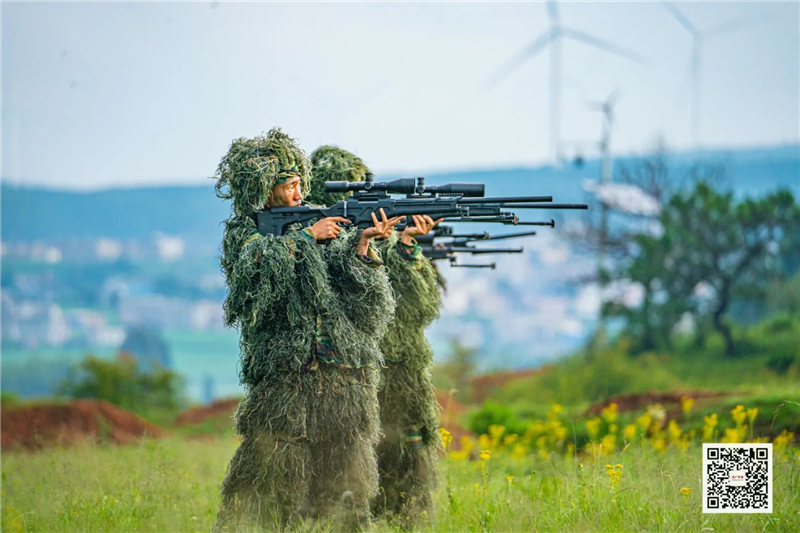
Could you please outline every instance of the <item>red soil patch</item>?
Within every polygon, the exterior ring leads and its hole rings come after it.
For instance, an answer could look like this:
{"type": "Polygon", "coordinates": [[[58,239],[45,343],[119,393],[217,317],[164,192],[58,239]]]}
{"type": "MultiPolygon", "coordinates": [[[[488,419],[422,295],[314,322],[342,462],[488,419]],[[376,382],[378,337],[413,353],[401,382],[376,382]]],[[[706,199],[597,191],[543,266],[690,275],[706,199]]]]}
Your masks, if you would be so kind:
{"type": "Polygon", "coordinates": [[[700,400],[731,395],[730,393],[717,391],[682,391],[660,392],[652,391],[645,393],[636,393],[615,395],[590,407],[584,416],[598,416],[604,408],[613,403],[617,404],[618,412],[643,411],[650,405],[661,404],[668,412],[680,410],[681,397],[685,397],[700,400]]]}
{"type": "Polygon", "coordinates": [[[34,450],[56,445],[71,445],[87,439],[110,442],[116,444],[130,443],[144,436],[159,437],[165,433],[163,429],[104,400],[77,400],[66,404],[49,404],[3,408],[0,412],[0,446],[4,450],[19,448],[34,450]]]}
{"type": "Polygon", "coordinates": [[[188,409],[178,416],[175,421],[175,427],[194,424],[199,424],[211,419],[222,417],[231,418],[240,402],[239,398],[230,398],[213,401],[214,402],[206,406],[193,407],[188,409]]]}
{"type": "Polygon", "coordinates": [[[474,377],[471,382],[473,391],[472,399],[475,403],[480,404],[496,390],[514,381],[542,374],[548,372],[551,367],[545,366],[540,368],[498,372],[474,377]]]}

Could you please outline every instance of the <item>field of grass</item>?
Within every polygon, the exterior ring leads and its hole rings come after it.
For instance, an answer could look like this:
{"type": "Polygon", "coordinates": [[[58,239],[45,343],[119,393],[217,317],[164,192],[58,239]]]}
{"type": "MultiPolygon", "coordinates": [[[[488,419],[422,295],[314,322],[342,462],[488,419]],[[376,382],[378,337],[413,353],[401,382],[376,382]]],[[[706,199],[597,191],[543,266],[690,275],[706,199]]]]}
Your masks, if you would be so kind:
{"type": "MultiPolygon", "coordinates": [[[[697,444],[657,451],[644,440],[608,455],[594,458],[591,454],[517,454],[503,445],[475,460],[467,460],[464,453],[452,452],[440,461],[440,487],[436,495],[436,515],[424,531],[600,531],[604,532],[635,531],[800,532],[800,455],[796,448],[775,454],[773,514],[701,514],[701,447],[697,444]]],[[[163,532],[209,531],[218,508],[217,493],[220,481],[238,442],[231,436],[194,440],[174,436],[163,440],[144,441],[137,445],[117,447],[91,444],[36,453],[20,452],[2,454],[2,532],[144,531],[163,532]]],[[[394,531],[393,525],[378,520],[374,532],[394,531]]],[[[318,531],[329,530],[325,524],[315,526],[318,531]]]]}

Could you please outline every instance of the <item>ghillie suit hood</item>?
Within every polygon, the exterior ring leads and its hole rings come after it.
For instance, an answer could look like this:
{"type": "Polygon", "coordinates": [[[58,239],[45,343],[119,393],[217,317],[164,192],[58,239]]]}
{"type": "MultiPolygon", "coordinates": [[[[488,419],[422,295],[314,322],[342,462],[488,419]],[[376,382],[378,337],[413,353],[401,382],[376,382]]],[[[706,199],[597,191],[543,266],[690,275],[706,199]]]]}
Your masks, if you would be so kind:
{"type": "Polygon", "coordinates": [[[240,138],[233,141],[227,153],[217,166],[215,190],[218,197],[232,200],[232,212],[238,216],[246,216],[263,209],[274,186],[294,176],[301,177],[301,193],[307,194],[311,176],[311,165],[306,154],[297,144],[296,140],[284,133],[278,128],[273,128],[268,134],[250,138],[240,138]]]}
{"type": "Polygon", "coordinates": [[[353,154],[336,146],[330,145],[323,145],[312,152],[311,161],[313,172],[313,178],[310,185],[310,193],[307,199],[309,203],[324,206],[330,206],[349,197],[351,193],[327,193],[324,189],[324,182],[329,181],[338,181],[359,182],[364,181],[366,174],[371,171],[360,158],[353,154]]]}

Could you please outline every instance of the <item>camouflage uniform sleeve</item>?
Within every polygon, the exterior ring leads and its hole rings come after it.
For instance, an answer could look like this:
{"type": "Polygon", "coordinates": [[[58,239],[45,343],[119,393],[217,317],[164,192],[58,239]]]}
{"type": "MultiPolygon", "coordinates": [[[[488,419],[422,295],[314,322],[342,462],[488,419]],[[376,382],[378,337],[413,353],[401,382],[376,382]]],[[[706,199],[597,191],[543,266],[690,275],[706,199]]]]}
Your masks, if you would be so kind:
{"type": "Polygon", "coordinates": [[[331,280],[331,284],[346,314],[356,328],[382,336],[394,312],[394,300],[385,267],[376,248],[371,245],[365,258],[356,253],[360,232],[356,230],[343,230],[337,239],[332,240],[325,248],[324,254],[331,280]]]}
{"type": "Polygon", "coordinates": [[[440,300],[440,293],[437,281],[437,275],[431,261],[423,256],[419,247],[414,241],[411,246],[404,245],[397,235],[392,235],[384,245],[383,257],[387,268],[391,285],[397,299],[396,322],[403,324],[412,324],[416,327],[426,327],[439,316],[440,300]]]}
{"type": "Polygon", "coordinates": [[[301,258],[316,255],[316,243],[306,238],[298,231],[293,231],[281,236],[262,236],[256,230],[255,223],[247,217],[237,217],[227,222],[223,242],[222,268],[229,290],[224,305],[226,324],[230,326],[242,326],[253,323],[257,320],[274,320],[277,316],[300,317],[303,313],[296,289],[299,279],[304,276],[305,270],[297,267],[301,258]]]}

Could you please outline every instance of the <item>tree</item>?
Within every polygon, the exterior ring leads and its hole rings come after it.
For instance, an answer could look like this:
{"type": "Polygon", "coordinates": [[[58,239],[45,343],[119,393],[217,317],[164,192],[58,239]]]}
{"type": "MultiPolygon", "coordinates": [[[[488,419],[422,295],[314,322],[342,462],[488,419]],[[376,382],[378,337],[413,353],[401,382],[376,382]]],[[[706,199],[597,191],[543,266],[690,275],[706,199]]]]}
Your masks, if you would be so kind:
{"type": "Polygon", "coordinates": [[[701,280],[709,284],[714,290],[712,316],[713,327],[725,338],[726,354],[732,356],[736,352],[732,331],[725,318],[736,290],[761,286],[771,277],[783,275],[783,255],[798,252],[797,232],[800,228],[800,206],[796,205],[792,194],[787,190],[781,190],[760,199],[746,199],[736,203],[732,193],[719,193],[706,183],[700,182],[691,193],[674,196],[664,213],[664,226],[681,249],[681,259],[688,262],[701,280]]]}
{"type": "Polygon", "coordinates": [[[167,421],[184,407],[183,380],[178,374],[170,370],[157,368],[152,372],[141,372],[135,359],[122,352],[118,358],[106,360],[90,355],[83,359],[59,386],[58,394],[72,398],[87,398],[105,400],[113,404],[159,423],[167,421]]]}
{"type": "Polygon", "coordinates": [[[616,311],[629,317],[629,326],[635,330],[638,321],[643,324],[639,332],[645,346],[657,342],[656,331],[662,342],[684,313],[688,312],[701,321],[703,312],[696,295],[698,286],[702,283],[711,288],[711,305],[708,313],[714,328],[723,336],[727,355],[732,357],[737,351],[731,328],[726,319],[734,297],[738,294],[766,291],[771,279],[786,275],[784,256],[800,251],[797,233],[800,228],[800,208],[789,191],[782,190],[760,199],[735,200],[732,193],[718,193],[708,182],[699,181],[690,192],[675,194],[664,207],[660,218],[662,233],[658,238],[641,234],[637,239],[639,254],[620,274],[645,286],[644,303],[639,310],[616,311]],[[653,298],[662,290],[661,298],[653,298]]]}

